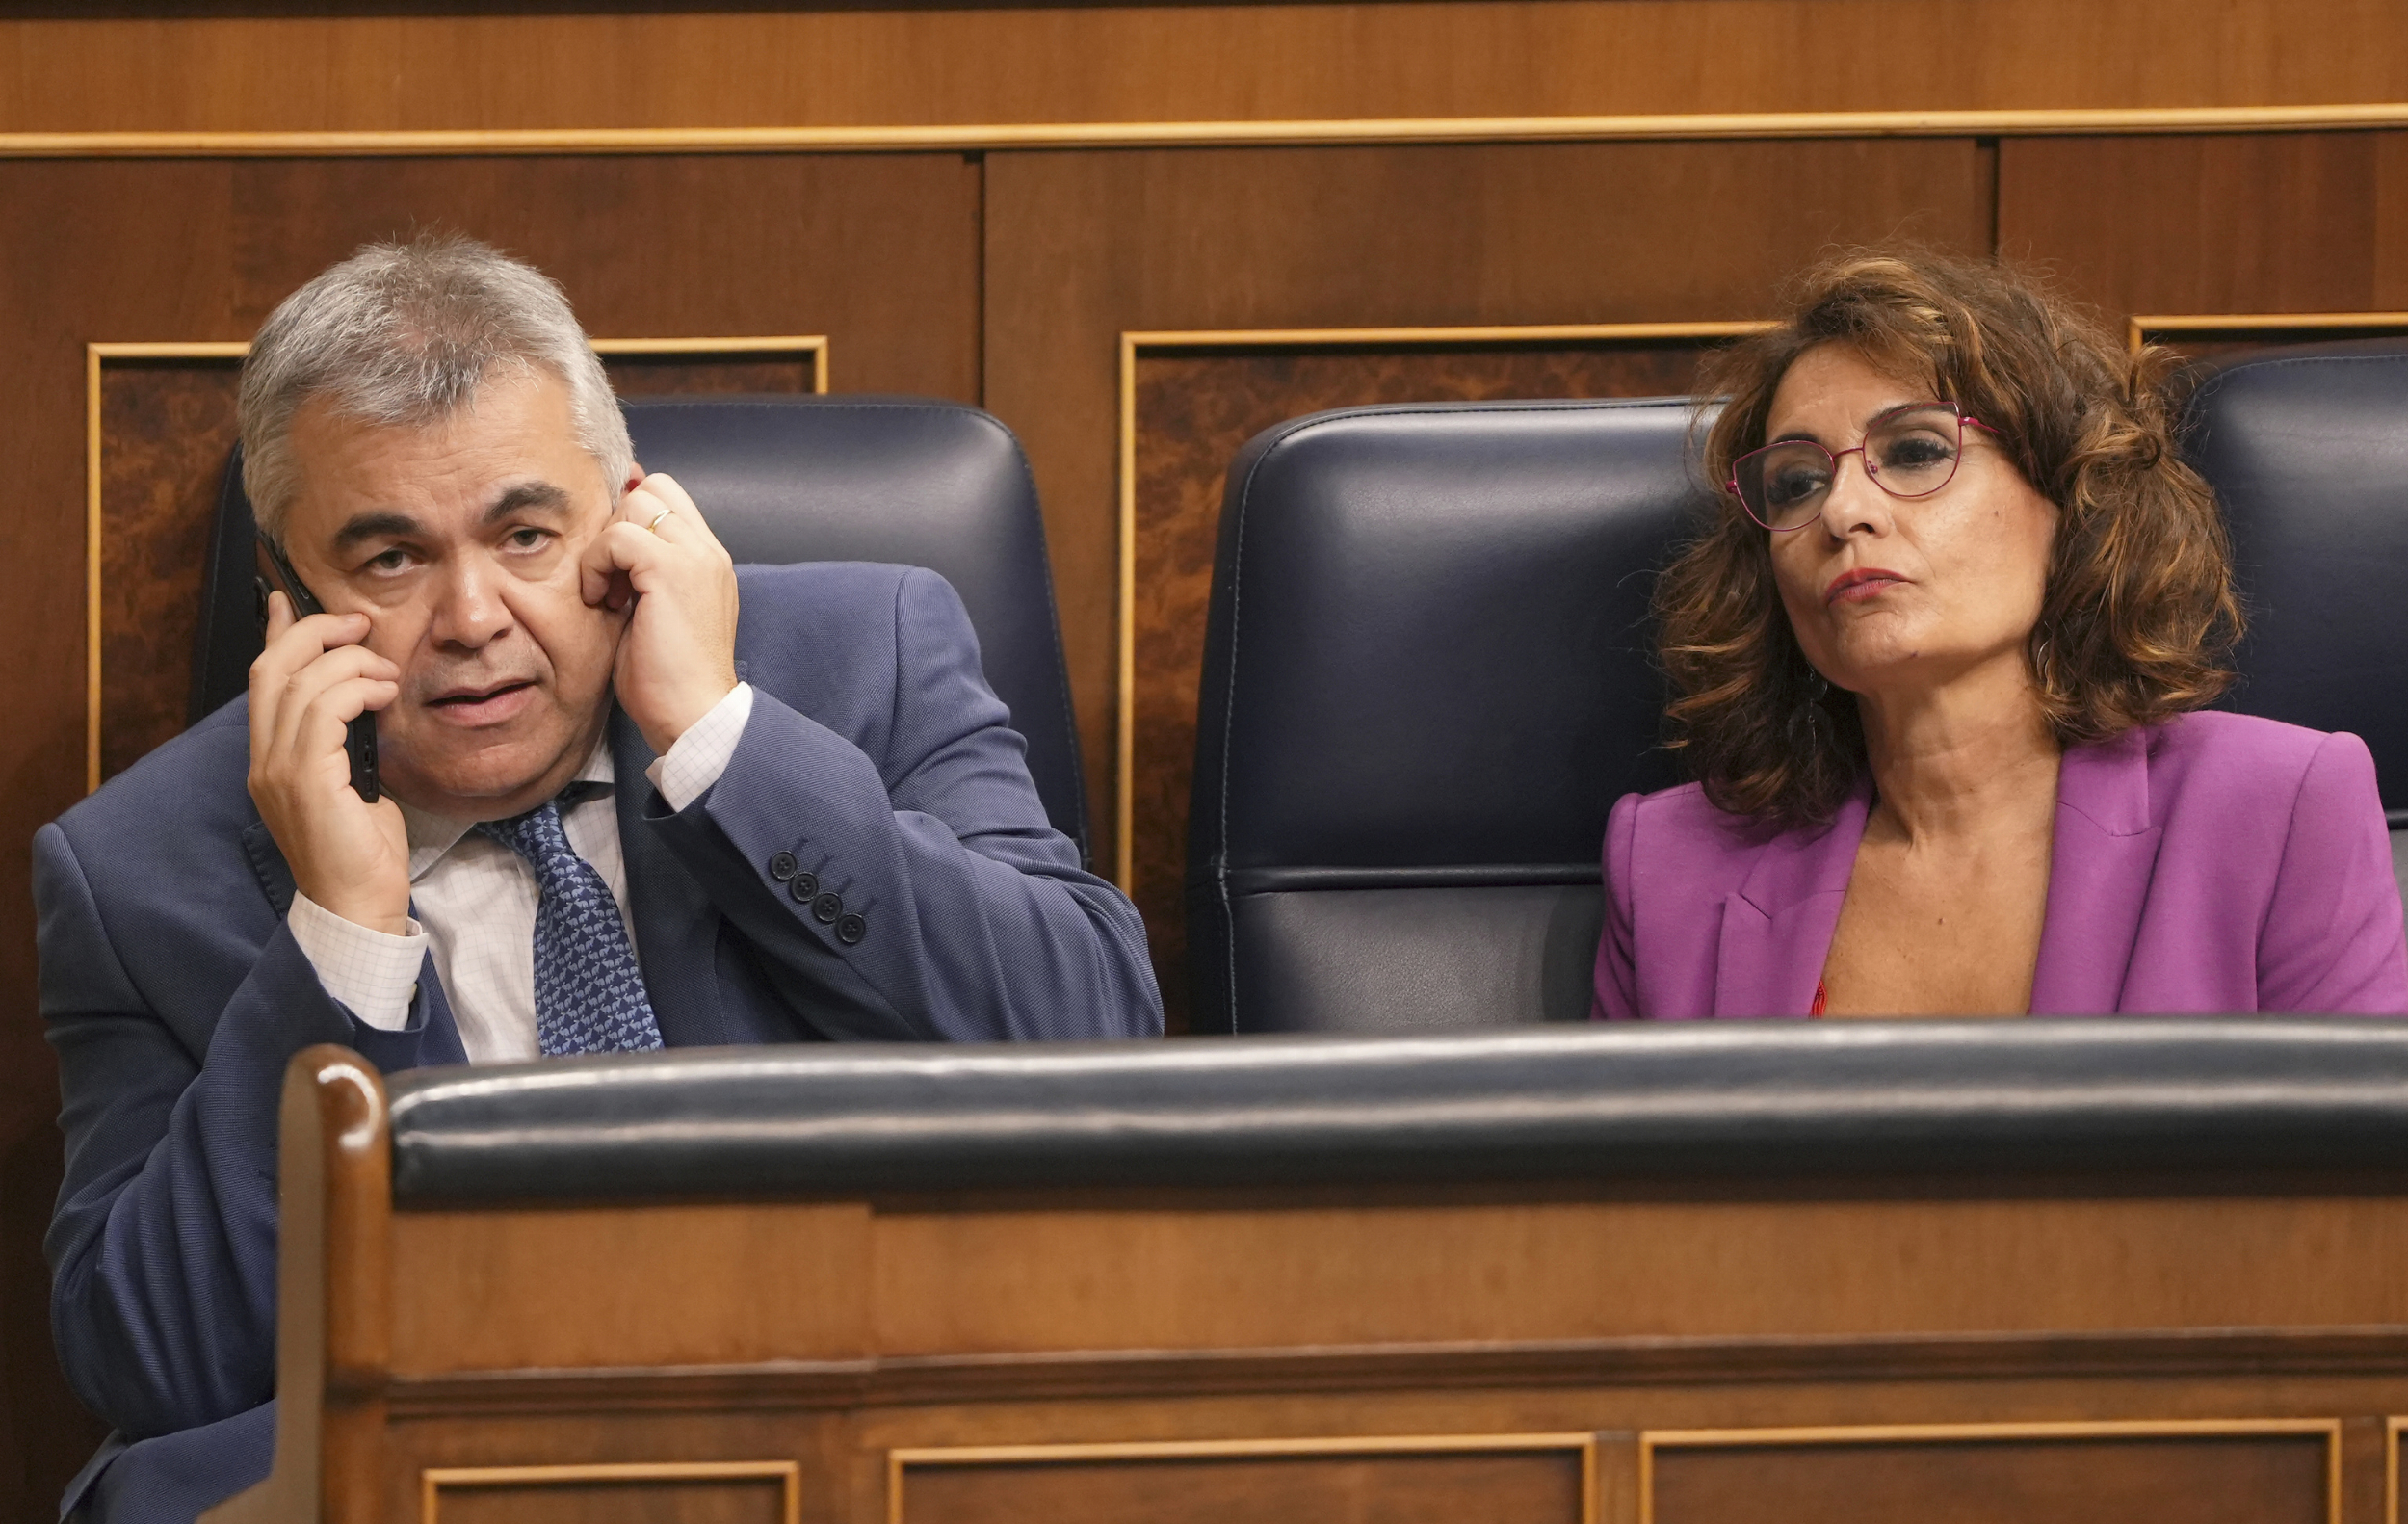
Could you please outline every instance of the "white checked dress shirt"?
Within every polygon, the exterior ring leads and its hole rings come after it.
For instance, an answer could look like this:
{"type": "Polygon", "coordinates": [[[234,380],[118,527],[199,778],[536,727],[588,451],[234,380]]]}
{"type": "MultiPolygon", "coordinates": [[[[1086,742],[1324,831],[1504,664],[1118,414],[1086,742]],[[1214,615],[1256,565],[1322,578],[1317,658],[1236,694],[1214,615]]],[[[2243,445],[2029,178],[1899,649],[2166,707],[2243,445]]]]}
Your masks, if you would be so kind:
{"type": "MultiPolygon", "coordinates": [[[[393,1032],[406,1026],[425,957],[432,954],[468,1058],[476,1064],[534,1061],[537,1056],[533,940],[539,895],[534,869],[510,848],[472,829],[473,824],[431,815],[403,804],[410,850],[412,919],[409,934],[397,936],[349,922],[297,892],[287,921],[327,993],[371,1026],[393,1032]]],[[[716,782],[732,757],[751,712],[752,689],[742,682],[648,768],[646,775],[673,810],[682,810],[716,782]]],[[[634,946],[623,854],[617,828],[614,767],[606,736],[576,775],[578,780],[613,785],[561,811],[567,841],[608,883],[634,946]]]]}

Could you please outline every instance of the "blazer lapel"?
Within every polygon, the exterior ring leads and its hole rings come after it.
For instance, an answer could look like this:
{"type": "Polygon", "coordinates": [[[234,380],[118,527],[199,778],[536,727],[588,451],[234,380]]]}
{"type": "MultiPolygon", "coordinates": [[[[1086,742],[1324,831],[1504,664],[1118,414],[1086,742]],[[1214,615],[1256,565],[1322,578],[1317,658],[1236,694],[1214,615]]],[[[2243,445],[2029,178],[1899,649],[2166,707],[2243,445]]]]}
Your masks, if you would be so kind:
{"type": "MultiPolygon", "coordinates": [[[[423,1056],[428,1064],[467,1063],[467,1058],[431,951],[423,960],[419,980],[420,997],[425,1004],[426,1042],[423,1056]]],[[[242,840],[246,854],[279,920],[288,915],[298,888],[289,865],[263,821],[253,821],[243,832],[242,840]]]]}
{"type": "Polygon", "coordinates": [[[2047,904],[2030,1006],[2031,1014],[2103,1014],[2117,1011],[2161,839],[2161,828],[2151,822],[2147,761],[2148,731],[2136,727],[2110,741],[2068,749],[2061,762],[2047,904]]]}
{"type": "Polygon", "coordinates": [[[1816,833],[1784,831],[1764,843],[1740,889],[1725,898],[1717,956],[1714,1013],[1718,1016],[1804,1016],[1810,1009],[1845,898],[1869,810],[1870,783],[1859,783],[1829,827],[1816,833]]]}
{"type": "Polygon", "coordinates": [[[667,1047],[717,1045],[732,1041],[720,1004],[715,957],[720,915],[695,880],[658,838],[643,817],[654,791],[644,773],[657,756],[625,710],[615,707],[610,721],[616,814],[638,955],[647,992],[667,1047]]]}

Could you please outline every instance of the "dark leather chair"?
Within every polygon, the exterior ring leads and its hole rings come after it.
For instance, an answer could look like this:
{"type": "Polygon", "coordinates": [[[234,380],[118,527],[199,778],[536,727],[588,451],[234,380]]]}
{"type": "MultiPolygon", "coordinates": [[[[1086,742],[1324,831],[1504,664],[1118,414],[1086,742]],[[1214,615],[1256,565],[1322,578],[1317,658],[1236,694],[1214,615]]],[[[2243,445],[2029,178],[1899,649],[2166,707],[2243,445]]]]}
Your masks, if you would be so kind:
{"type": "Polygon", "coordinates": [[[1196,1031],[1402,1031],[1586,1018],[1601,918],[1600,854],[1606,815],[1618,795],[1678,780],[1659,741],[1663,694],[1647,619],[1652,579],[1706,495],[1690,462],[1687,399],[1611,402],[1453,404],[1348,409],[1290,421],[1256,437],[1230,467],[1206,646],[1191,814],[1188,902],[1196,1031]]]}
{"type": "Polygon", "coordinates": [[[2184,426],[2186,456],[2217,490],[2231,524],[2238,582],[2251,623],[2237,662],[2242,677],[2228,700],[2232,708],[2320,729],[2350,731],[2364,738],[2373,754],[2402,883],[2408,883],[2408,340],[2379,339],[2246,353],[2206,370],[2188,402],[2184,426]]]}
{"type": "MultiPolygon", "coordinates": [[[[650,397],[624,404],[640,460],[649,469],[667,471],[690,490],[738,562],[869,561],[925,565],[944,575],[961,595],[979,638],[985,673],[1028,743],[1031,769],[1052,823],[1089,853],[1080,759],[1035,486],[1017,440],[998,420],[977,408],[940,401],[897,397],[650,397]]],[[[251,514],[241,488],[239,449],[223,480],[206,583],[191,711],[196,720],[244,691],[248,666],[259,650],[252,591],[251,514]]]]}

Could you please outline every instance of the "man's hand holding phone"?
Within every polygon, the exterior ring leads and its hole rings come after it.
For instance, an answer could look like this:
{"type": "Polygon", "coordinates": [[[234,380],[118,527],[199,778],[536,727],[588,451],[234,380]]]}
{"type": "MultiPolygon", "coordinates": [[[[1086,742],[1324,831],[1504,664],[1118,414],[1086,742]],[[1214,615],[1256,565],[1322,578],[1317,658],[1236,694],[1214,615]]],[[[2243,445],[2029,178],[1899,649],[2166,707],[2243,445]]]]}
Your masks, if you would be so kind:
{"type": "Polygon", "coordinates": [[[396,935],[407,934],[409,888],[406,827],[396,803],[388,797],[368,804],[353,788],[345,740],[350,720],[391,704],[399,695],[400,668],[361,644],[372,627],[366,615],[315,614],[297,619],[283,591],[271,592],[266,645],[249,671],[250,796],[292,870],[299,891],[322,907],[355,924],[396,935]]]}

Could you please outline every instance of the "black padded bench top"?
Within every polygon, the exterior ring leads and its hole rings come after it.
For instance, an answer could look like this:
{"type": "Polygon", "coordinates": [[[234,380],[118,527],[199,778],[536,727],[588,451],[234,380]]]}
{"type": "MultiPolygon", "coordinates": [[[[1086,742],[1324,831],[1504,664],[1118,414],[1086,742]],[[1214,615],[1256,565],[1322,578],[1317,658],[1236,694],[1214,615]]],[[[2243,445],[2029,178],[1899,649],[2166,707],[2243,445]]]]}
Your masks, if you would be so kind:
{"type": "Polygon", "coordinates": [[[1297,1037],[1020,1046],[873,1045],[697,1051],[405,1073],[390,1081],[396,1202],[1111,1187],[1284,1186],[2019,1171],[2234,1170],[2395,1167],[2408,1162],[2408,1023],[2384,1019],[2101,1019],[2097,1020],[1698,1023],[1601,1030],[1537,1029],[1407,1038],[1297,1037]]]}

